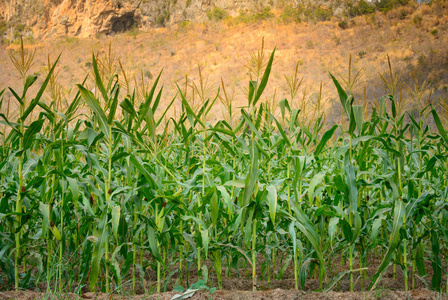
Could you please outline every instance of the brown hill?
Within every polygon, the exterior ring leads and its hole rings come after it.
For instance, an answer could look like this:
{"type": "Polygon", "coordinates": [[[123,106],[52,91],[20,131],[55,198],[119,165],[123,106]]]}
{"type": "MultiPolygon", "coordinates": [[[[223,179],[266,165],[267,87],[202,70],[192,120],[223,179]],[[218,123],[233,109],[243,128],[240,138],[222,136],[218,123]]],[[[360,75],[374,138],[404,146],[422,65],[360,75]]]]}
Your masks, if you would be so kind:
{"type": "MultiPolygon", "coordinates": [[[[315,114],[318,108],[336,108],[325,111],[328,119],[338,118],[340,109],[335,96],[335,87],[329,79],[328,71],[339,75],[346,80],[345,87],[352,86],[358,102],[366,98],[365,107],[373,105],[375,98],[390,93],[390,87],[381,78],[380,73],[386,79],[395,83],[395,97],[402,97],[402,107],[417,108],[427,101],[431,92],[433,101],[438,102],[446,97],[448,89],[448,19],[446,1],[420,5],[412,4],[385,13],[379,12],[354,18],[342,25],[338,19],[320,22],[283,23],[279,13],[259,22],[247,22],[238,17],[229,17],[224,21],[206,21],[202,23],[184,23],[168,28],[151,29],[146,32],[135,30],[116,36],[97,35],[95,39],[82,39],[74,37],[63,37],[36,43],[27,48],[37,50],[34,64],[31,71],[43,79],[47,69],[47,54],[53,60],[62,52],[58,70],[58,81],[63,88],[64,98],[69,100],[74,94],[74,84],[80,83],[90,70],[92,50],[98,53],[101,60],[108,57],[108,45],[112,44],[114,67],[120,72],[119,60],[127,75],[131,90],[135,84],[141,88],[141,80],[149,82],[163,69],[161,81],[164,85],[163,104],[167,104],[175,94],[175,82],[184,87],[187,74],[189,85],[198,84],[199,77],[198,66],[201,66],[202,74],[216,93],[222,77],[228,94],[234,94],[234,108],[246,104],[246,88],[251,75],[249,69],[245,68],[250,62],[250,53],[260,48],[262,36],[265,40],[266,56],[276,47],[275,63],[263,101],[270,103],[277,102],[285,97],[290,98],[285,77],[291,77],[297,64],[299,78],[305,78],[299,93],[295,98],[294,105],[315,114]],[[392,81],[389,73],[387,56],[389,56],[393,69],[392,81]],[[352,67],[349,81],[348,62],[351,55],[352,67]],[[354,82],[355,75],[360,71],[362,75],[354,82]]],[[[0,49],[0,88],[11,86],[20,90],[20,77],[8,59],[8,52],[17,50],[17,44],[0,49]]],[[[215,117],[219,118],[223,107],[216,105],[215,117]]],[[[169,113],[176,113],[176,105],[169,113]]]]}

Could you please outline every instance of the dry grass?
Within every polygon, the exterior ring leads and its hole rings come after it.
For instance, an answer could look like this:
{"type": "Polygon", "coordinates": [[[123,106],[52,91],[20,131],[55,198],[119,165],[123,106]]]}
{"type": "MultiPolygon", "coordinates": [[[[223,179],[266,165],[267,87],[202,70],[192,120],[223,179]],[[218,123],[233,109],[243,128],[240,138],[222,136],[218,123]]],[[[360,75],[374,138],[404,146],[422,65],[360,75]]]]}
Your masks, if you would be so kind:
{"type": "MultiPolygon", "coordinates": [[[[129,87],[155,78],[163,67],[161,80],[164,84],[164,98],[161,107],[167,104],[176,92],[176,83],[183,87],[187,73],[188,86],[193,86],[200,81],[200,75],[208,79],[208,84],[216,88],[224,82],[226,90],[231,92],[233,110],[246,104],[246,92],[249,79],[258,75],[244,67],[251,59],[251,53],[257,53],[263,37],[266,53],[277,47],[275,62],[265,96],[279,100],[291,97],[291,90],[285,78],[296,71],[302,81],[299,93],[293,95],[306,108],[318,94],[320,99],[326,99],[324,109],[328,109],[334,102],[335,92],[327,72],[347,77],[348,57],[352,57],[352,76],[362,69],[362,75],[358,80],[362,83],[352,87],[355,98],[370,103],[377,96],[383,96],[388,89],[378,75],[388,71],[388,54],[395,73],[402,78],[403,90],[406,96],[421,98],[428,97],[413,82],[425,83],[425,89],[432,89],[433,99],[445,98],[448,90],[448,54],[442,50],[448,47],[448,15],[439,12],[448,10],[443,4],[430,5],[404,7],[385,14],[380,13],[355,18],[345,30],[339,28],[337,20],[318,23],[283,24],[273,19],[257,24],[229,24],[229,22],[214,22],[199,24],[190,24],[177,29],[158,29],[134,36],[124,35],[87,40],[79,40],[75,38],[63,38],[45,41],[29,47],[37,50],[30,73],[40,74],[40,81],[47,70],[49,54],[52,61],[62,51],[58,81],[63,88],[60,93],[69,94],[76,83],[80,83],[90,71],[92,50],[100,56],[105,64],[102,68],[105,76],[116,66],[121,79],[129,87]],[[112,43],[112,54],[107,46],[112,43]],[[200,64],[202,75],[197,71],[200,64]]],[[[22,81],[8,58],[8,52],[17,51],[16,45],[0,49],[0,88],[20,86],[22,81]]],[[[217,120],[226,110],[226,106],[220,104],[213,107],[217,120]]],[[[335,112],[328,112],[328,117],[333,119],[335,112]]],[[[144,91],[139,87],[138,95],[144,95],[144,91]]]]}

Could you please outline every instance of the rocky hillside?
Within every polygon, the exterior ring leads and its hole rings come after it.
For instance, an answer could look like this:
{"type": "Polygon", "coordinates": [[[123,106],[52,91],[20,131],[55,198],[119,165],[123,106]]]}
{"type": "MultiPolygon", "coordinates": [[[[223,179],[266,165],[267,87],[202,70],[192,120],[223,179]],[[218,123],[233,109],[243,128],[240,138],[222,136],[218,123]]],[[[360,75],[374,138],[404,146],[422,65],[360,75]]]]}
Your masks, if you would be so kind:
{"type": "Polygon", "coordinates": [[[61,35],[86,37],[98,34],[104,34],[108,35],[125,31],[133,28],[146,29],[170,25],[185,21],[195,21],[200,22],[208,18],[207,13],[217,6],[228,15],[236,15],[241,11],[250,11],[259,9],[268,5],[275,5],[274,1],[260,0],[120,0],[0,0],[0,13],[2,20],[3,33],[11,40],[18,31],[26,36],[32,34],[37,39],[61,35]]]}
{"type": "Polygon", "coordinates": [[[346,22],[353,17],[378,11],[386,12],[394,8],[408,4],[411,0],[0,0],[0,40],[17,41],[19,36],[25,36],[32,40],[62,36],[87,37],[97,35],[112,35],[130,30],[146,30],[157,27],[170,27],[176,24],[182,25],[188,22],[198,23],[209,20],[236,19],[243,22],[265,20],[275,15],[279,18],[279,22],[325,21],[335,17],[342,22],[346,22]]]}

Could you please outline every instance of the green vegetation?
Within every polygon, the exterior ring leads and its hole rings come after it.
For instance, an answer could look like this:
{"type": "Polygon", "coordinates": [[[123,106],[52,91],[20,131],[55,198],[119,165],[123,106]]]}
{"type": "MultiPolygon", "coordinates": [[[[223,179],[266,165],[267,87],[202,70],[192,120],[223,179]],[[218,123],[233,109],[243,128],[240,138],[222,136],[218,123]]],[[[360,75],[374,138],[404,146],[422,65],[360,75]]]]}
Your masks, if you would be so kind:
{"type": "Polygon", "coordinates": [[[217,21],[221,20],[226,19],[229,15],[227,11],[218,7],[215,7],[211,10],[207,11],[207,15],[210,20],[217,21]]]}
{"type": "Polygon", "coordinates": [[[374,4],[379,11],[383,12],[387,12],[395,8],[406,5],[409,3],[409,0],[381,0],[374,4]]]}
{"type": "Polygon", "coordinates": [[[342,29],[347,29],[348,27],[348,23],[346,21],[342,21],[338,23],[338,26],[342,29]]]}
{"type": "Polygon", "coordinates": [[[293,22],[300,22],[303,20],[313,21],[317,22],[330,20],[333,15],[333,11],[331,7],[322,6],[320,5],[316,5],[310,2],[306,4],[299,4],[295,6],[290,5],[286,5],[282,13],[278,19],[286,23],[293,22]]]}
{"type": "Polygon", "coordinates": [[[155,24],[159,26],[165,27],[170,18],[170,13],[169,8],[164,8],[163,6],[161,10],[160,8],[159,11],[155,21],[155,24]]]}
{"type": "Polygon", "coordinates": [[[7,23],[4,19],[0,17],[0,38],[3,38],[3,36],[5,33],[7,29],[7,23]]]}
{"type": "Polygon", "coordinates": [[[282,13],[279,18],[282,22],[287,23],[293,22],[300,23],[301,21],[301,11],[295,8],[290,4],[289,4],[283,9],[282,13]]]}
{"type": "MultiPolygon", "coordinates": [[[[199,71],[199,81],[186,88],[177,86],[178,94],[172,99],[164,98],[159,73],[149,87],[142,78],[135,90],[128,89],[126,73],[115,74],[116,67],[111,53],[103,59],[93,56],[91,77],[94,81],[77,85],[71,99],[64,99],[57,83],[56,63],[48,62],[47,77],[31,96],[37,77],[29,74],[35,53],[26,53],[22,46],[20,54],[10,57],[23,79],[23,91],[9,89],[18,108],[15,115],[9,109],[1,114],[0,177],[0,283],[7,288],[29,288],[45,281],[51,290],[79,292],[85,283],[94,291],[123,294],[136,291],[136,286],[142,284],[145,291],[165,291],[168,282],[178,280],[181,286],[190,286],[189,275],[194,268],[201,276],[197,289],[209,290],[208,275],[214,272],[220,289],[232,269],[249,268],[255,291],[260,276],[269,282],[282,278],[275,270],[293,268],[296,289],[303,288],[309,278],[318,279],[320,288],[331,290],[344,275],[350,278],[350,290],[359,281],[362,289],[376,289],[387,268],[402,269],[406,290],[414,288],[417,281],[431,273],[431,288],[438,291],[448,287],[441,279],[447,270],[448,180],[448,136],[443,124],[448,115],[441,116],[423,97],[418,85],[412,99],[420,105],[414,113],[406,112],[399,78],[392,72],[382,75],[387,91],[371,112],[351,92],[359,75],[351,72],[344,84],[332,77],[342,115],[340,124],[325,124],[321,93],[314,94],[316,114],[311,119],[298,107],[301,82],[296,69],[292,76],[285,76],[290,95],[275,106],[263,96],[272,70],[275,50],[268,56],[263,49],[252,54],[246,65],[252,76],[247,88],[247,106],[236,109],[223,83],[220,92],[212,89],[199,71]],[[218,100],[226,109],[226,118],[211,125],[209,113],[218,100]],[[157,283],[149,287],[144,285],[144,274],[149,269],[156,273],[157,283]],[[180,113],[172,118],[165,117],[177,99],[180,105],[180,113]],[[336,258],[349,266],[338,274],[333,267],[336,258]],[[372,257],[381,258],[381,264],[368,276],[372,257]],[[263,272],[255,267],[261,263],[263,272]]],[[[3,90],[0,94],[0,107],[6,103],[3,90]]]]}
{"type": "Polygon", "coordinates": [[[412,21],[413,21],[413,23],[417,26],[415,27],[420,27],[422,23],[423,20],[421,16],[417,15],[415,16],[414,17],[412,21]]]}
{"type": "Polygon", "coordinates": [[[373,13],[375,10],[375,6],[372,4],[368,3],[364,0],[359,0],[361,1],[357,1],[354,5],[351,1],[347,2],[347,15],[351,17],[367,14],[373,13]]]}
{"type": "Polygon", "coordinates": [[[253,12],[240,11],[239,15],[235,18],[233,19],[237,22],[245,23],[247,24],[271,19],[275,16],[268,5],[267,7],[263,7],[253,12]]]}

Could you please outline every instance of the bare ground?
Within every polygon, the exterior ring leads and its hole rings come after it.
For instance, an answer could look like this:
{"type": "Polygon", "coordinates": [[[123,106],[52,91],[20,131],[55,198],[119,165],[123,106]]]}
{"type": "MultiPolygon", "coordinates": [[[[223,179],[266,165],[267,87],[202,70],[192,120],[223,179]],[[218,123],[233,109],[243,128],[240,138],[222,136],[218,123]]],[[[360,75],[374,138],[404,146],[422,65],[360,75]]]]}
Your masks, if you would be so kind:
{"type": "MultiPolygon", "coordinates": [[[[223,299],[244,300],[279,299],[314,299],[318,300],[329,299],[405,299],[425,300],[434,299],[448,299],[446,295],[423,289],[414,290],[409,292],[400,291],[382,290],[367,292],[334,292],[334,291],[319,293],[292,290],[278,289],[272,289],[274,290],[258,291],[254,292],[234,290],[219,290],[212,294],[205,292],[196,293],[191,299],[223,299]]],[[[44,299],[126,299],[135,300],[140,299],[157,300],[168,300],[178,293],[175,292],[168,292],[149,295],[122,296],[118,295],[110,296],[106,294],[84,293],[79,296],[75,294],[71,293],[60,295],[45,294],[33,291],[9,291],[7,292],[0,292],[0,299],[14,299],[21,300],[44,299]]]]}
{"type": "MultiPolygon", "coordinates": [[[[367,273],[360,276],[358,271],[354,277],[354,292],[350,292],[350,282],[348,276],[339,281],[330,291],[319,292],[319,281],[313,276],[307,279],[303,289],[295,290],[294,272],[291,264],[286,270],[282,279],[272,279],[269,284],[265,275],[258,282],[257,291],[252,292],[252,279],[246,275],[248,270],[243,268],[238,270],[231,269],[230,278],[224,275],[227,269],[223,269],[223,290],[218,290],[211,294],[207,291],[197,292],[191,299],[233,299],[237,300],[250,299],[343,299],[448,299],[448,295],[428,290],[431,283],[431,263],[427,261],[426,269],[429,274],[425,277],[415,276],[415,289],[408,292],[404,292],[404,280],[402,270],[398,267],[394,278],[392,265],[387,269],[377,287],[374,291],[367,291],[370,280],[376,271],[381,261],[379,257],[372,257],[367,268],[367,273]]],[[[179,273],[176,273],[166,287],[169,292],[151,294],[145,292],[139,278],[136,287],[136,295],[131,296],[129,291],[124,291],[120,294],[109,295],[104,293],[92,293],[86,285],[80,294],[70,293],[55,294],[51,293],[45,293],[46,283],[39,283],[35,290],[17,291],[8,291],[0,292],[0,300],[7,299],[27,300],[36,299],[133,299],[149,299],[168,300],[178,293],[172,291],[175,285],[179,285],[179,273]]],[[[147,269],[145,276],[145,285],[146,291],[154,291],[156,284],[156,276],[154,271],[147,269]]],[[[341,263],[340,258],[335,258],[336,263],[332,266],[332,270],[327,269],[329,278],[333,277],[332,273],[339,273],[347,270],[348,266],[341,263]]],[[[212,287],[218,287],[217,278],[209,261],[206,262],[209,267],[209,280],[207,284],[212,287]]],[[[197,269],[193,267],[189,275],[189,284],[195,283],[198,279],[197,269]]],[[[257,274],[261,274],[261,256],[257,270],[257,274]]],[[[446,276],[442,280],[442,289],[445,290],[446,276]]],[[[412,277],[410,272],[409,281],[410,288],[412,283],[412,277]]],[[[360,267],[356,262],[354,268],[360,267]]],[[[186,272],[182,275],[186,278],[186,272]]],[[[324,289],[327,282],[324,281],[324,289]]],[[[275,270],[277,275],[279,270],[275,270]]],[[[184,278],[184,287],[186,282],[184,278]]]]}

